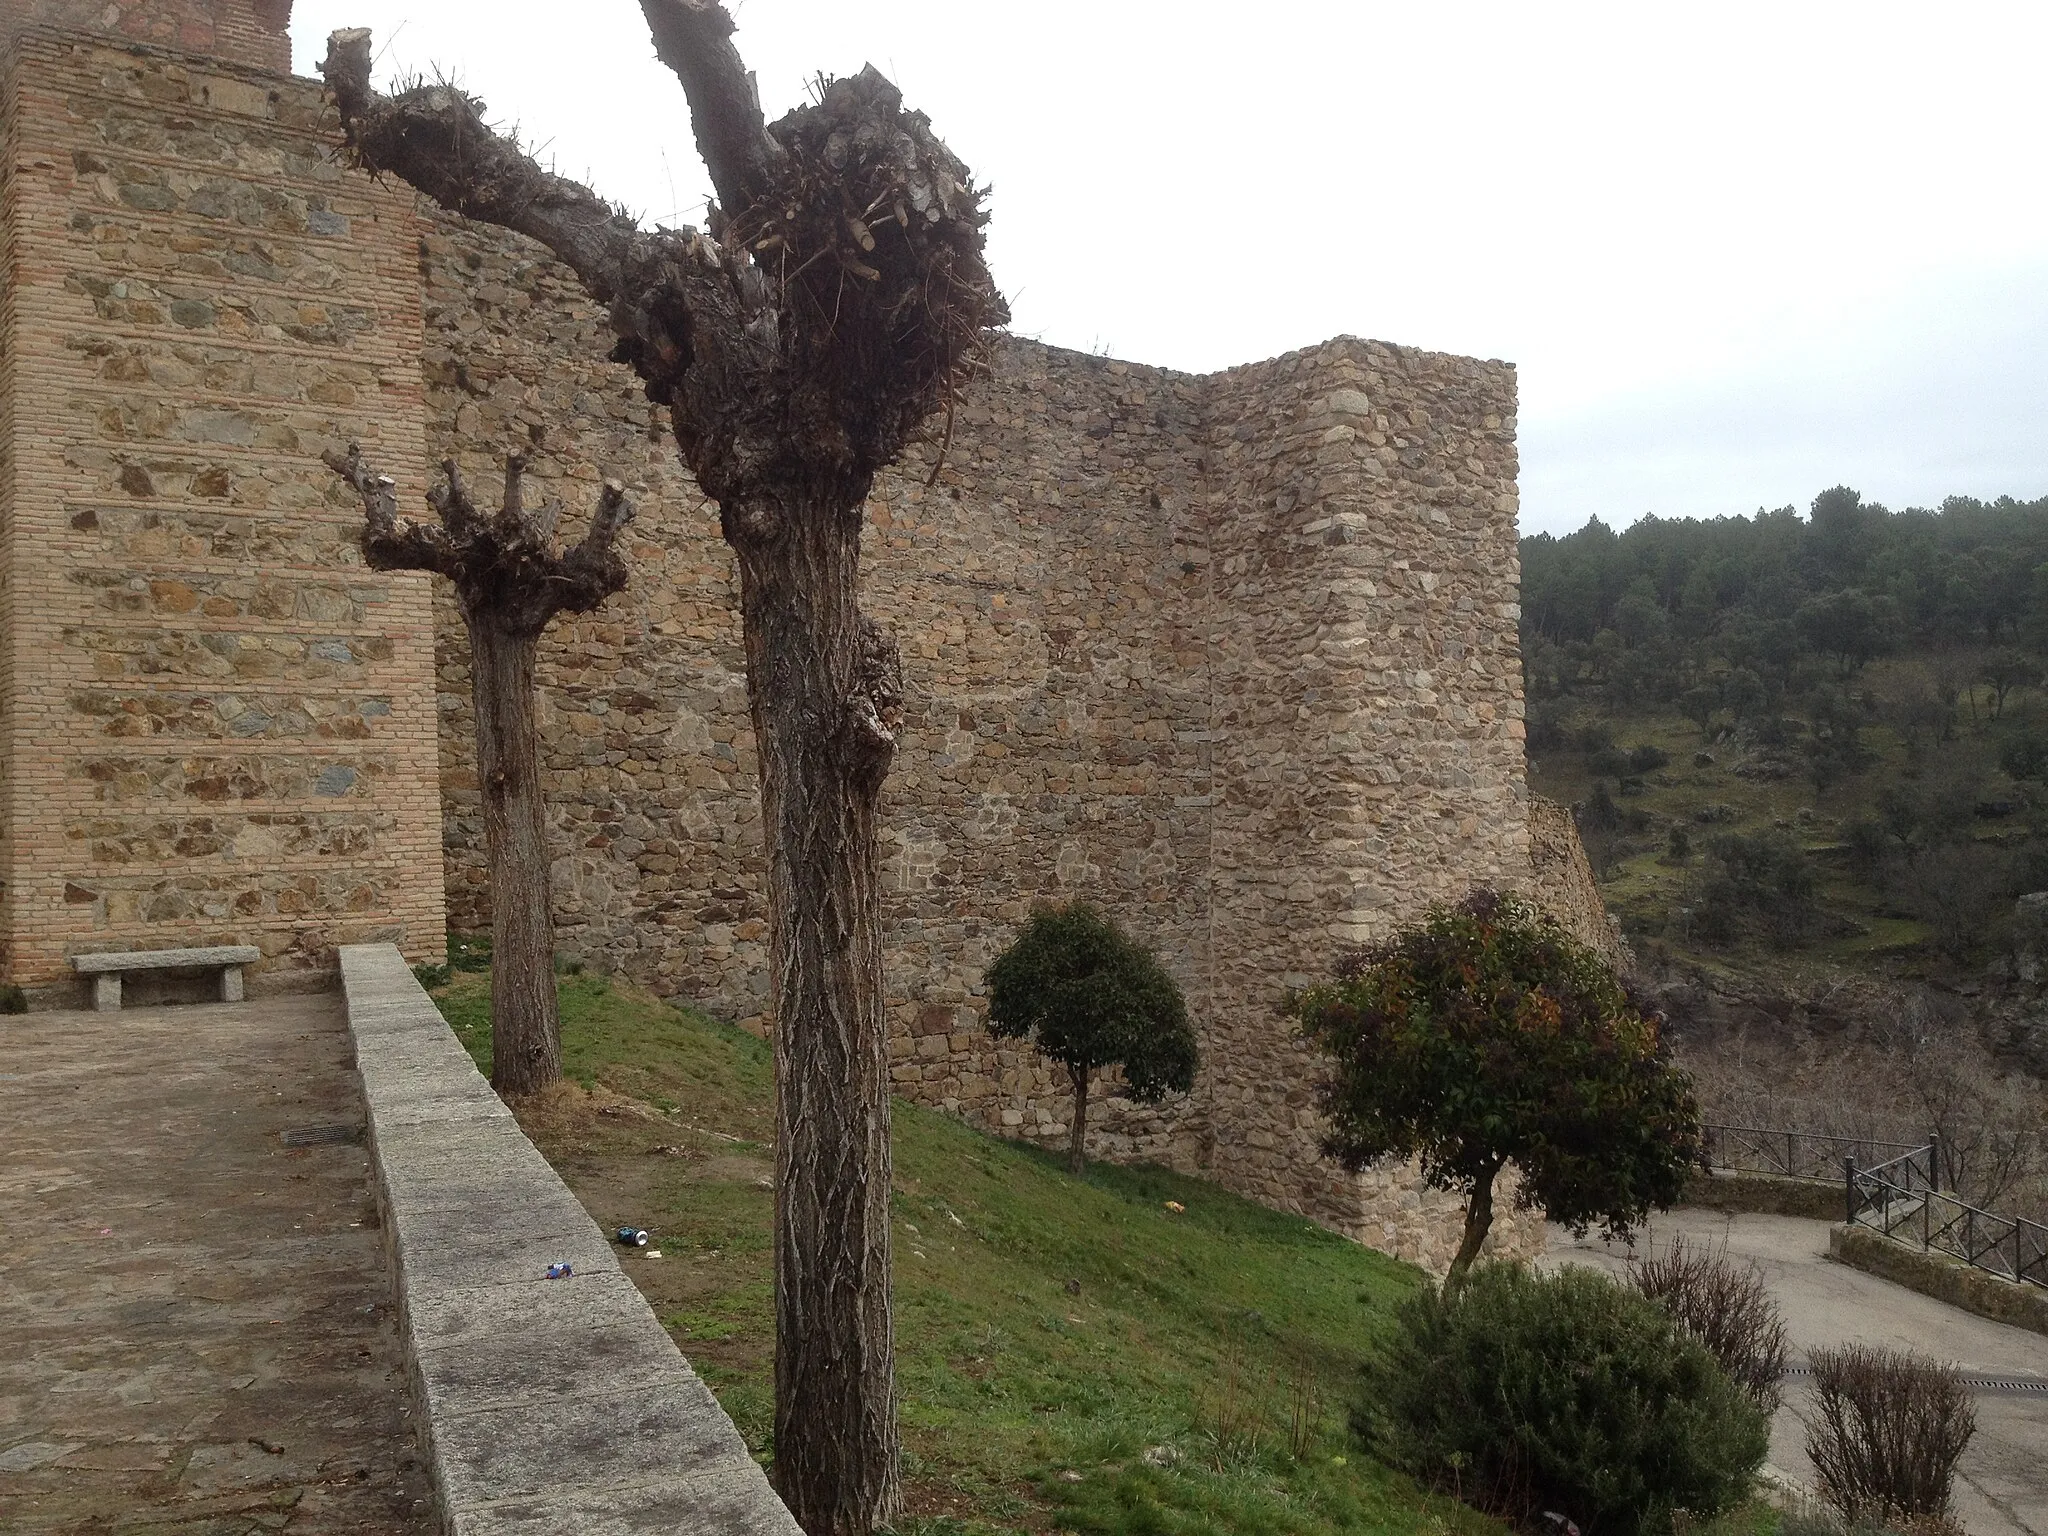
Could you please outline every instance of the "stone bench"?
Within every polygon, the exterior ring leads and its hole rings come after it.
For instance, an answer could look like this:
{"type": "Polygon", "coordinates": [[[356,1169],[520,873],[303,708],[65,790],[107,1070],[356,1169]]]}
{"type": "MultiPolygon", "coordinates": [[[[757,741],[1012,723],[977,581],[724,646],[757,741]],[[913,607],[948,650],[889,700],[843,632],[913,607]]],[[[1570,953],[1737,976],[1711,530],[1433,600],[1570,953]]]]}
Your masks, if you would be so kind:
{"type": "Polygon", "coordinates": [[[123,973],[133,971],[219,968],[221,1002],[236,1002],[244,999],[243,967],[260,959],[261,951],[255,946],[218,946],[136,952],[108,952],[72,956],[71,963],[79,974],[94,977],[94,1007],[99,1011],[117,1011],[122,1007],[123,973]]]}

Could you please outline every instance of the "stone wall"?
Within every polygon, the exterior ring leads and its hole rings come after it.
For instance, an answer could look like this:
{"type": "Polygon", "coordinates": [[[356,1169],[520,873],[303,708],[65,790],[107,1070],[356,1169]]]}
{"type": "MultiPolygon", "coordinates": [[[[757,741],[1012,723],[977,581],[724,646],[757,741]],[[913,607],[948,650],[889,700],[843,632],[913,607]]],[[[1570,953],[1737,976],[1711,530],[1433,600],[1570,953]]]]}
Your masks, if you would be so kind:
{"type": "Polygon", "coordinates": [[[1528,820],[1532,872],[1529,895],[1571,934],[1597,951],[1619,973],[1629,970],[1634,961],[1616,922],[1604,905],[1572,813],[1567,807],[1541,797],[1531,796],[1528,820]]]}
{"type": "MultiPolygon", "coordinates": [[[[1352,1180],[1318,1161],[1312,1065],[1275,1011],[1287,986],[1323,969],[1335,953],[1476,882],[1527,880],[1515,555],[1514,376],[1504,366],[1346,340],[1208,379],[1006,340],[957,413],[949,448],[920,444],[870,501],[865,602],[902,643],[910,702],[884,805],[889,987],[898,1089],[1006,1134],[1054,1140],[1066,1134],[1067,1087],[1031,1055],[986,1035],[980,973],[1037,899],[1089,895],[1158,948],[1185,988],[1205,1046],[1205,1074],[1190,1099],[1151,1109],[1112,1098],[1093,1133],[1098,1153],[1166,1160],[1430,1263],[1447,1261],[1446,1206],[1405,1169],[1352,1180]]],[[[752,750],[730,557],[659,416],[608,352],[603,316],[538,246],[424,210],[429,448],[472,466],[516,445],[535,453],[532,479],[563,500],[572,538],[606,474],[624,479],[638,504],[631,588],[596,615],[559,624],[543,644],[541,710],[561,948],[757,1028],[765,1027],[766,931],[752,750]]],[[[439,647],[447,875],[452,922],[487,923],[463,635],[444,599],[439,647]]],[[[1528,1247],[1527,1222],[1507,1221],[1502,1244],[1528,1247]]]]}
{"type": "Polygon", "coordinates": [[[332,119],[316,84],[110,39],[29,29],[12,43],[6,88],[4,479],[0,479],[0,568],[4,573],[6,883],[0,905],[10,980],[66,993],[71,953],[245,942],[263,948],[258,986],[330,974],[337,941],[392,938],[418,957],[441,949],[441,887],[428,878],[439,839],[427,580],[368,573],[354,544],[361,513],[319,462],[320,451],[358,437],[415,500],[423,490],[417,236],[410,201],[346,172],[332,153],[332,119]]]}
{"type": "Polygon", "coordinates": [[[31,27],[104,33],[129,42],[143,43],[283,74],[290,72],[289,20],[293,0],[0,0],[0,45],[31,27]]]}
{"type": "MultiPolygon", "coordinates": [[[[238,941],[262,944],[270,977],[325,974],[337,943],[393,938],[414,958],[437,951],[444,907],[459,929],[487,924],[464,640],[446,593],[361,567],[357,509],[318,464],[319,451],[356,437],[422,511],[426,457],[458,456],[479,476],[510,447],[532,454],[534,490],[562,499],[570,538],[613,474],[636,496],[630,592],[549,632],[540,706],[561,948],[763,1029],[767,933],[753,755],[730,557],[660,418],[609,352],[603,317],[539,247],[432,213],[341,169],[316,85],[136,43],[173,17],[177,41],[263,61],[257,0],[162,0],[94,12],[118,37],[21,30],[9,56],[0,394],[0,785],[9,976],[47,987],[77,950],[238,941]]],[[[1355,944],[1477,881],[1530,879],[1516,635],[1514,373],[1506,366],[1347,339],[1207,379],[1006,340],[955,416],[877,485],[868,515],[868,606],[902,642],[910,699],[886,802],[887,967],[896,1079],[901,1092],[1027,1139],[1064,1137],[1067,1089],[1029,1053],[987,1036],[981,972],[1036,900],[1086,894],[1158,948],[1187,991],[1206,1055],[1195,1094],[1149,1109],[1109,1097],[1094,1149],[1187,1167],[1425,1262],[1442,1263],[1455,1223],[1407,1169],[1353,1180],[1318,1161],[1313,1066],[1276,1010],[1285,990],[1355,944]]],[[[8,27],[82,13],[42,0],[0,11],[8,27]]]]}

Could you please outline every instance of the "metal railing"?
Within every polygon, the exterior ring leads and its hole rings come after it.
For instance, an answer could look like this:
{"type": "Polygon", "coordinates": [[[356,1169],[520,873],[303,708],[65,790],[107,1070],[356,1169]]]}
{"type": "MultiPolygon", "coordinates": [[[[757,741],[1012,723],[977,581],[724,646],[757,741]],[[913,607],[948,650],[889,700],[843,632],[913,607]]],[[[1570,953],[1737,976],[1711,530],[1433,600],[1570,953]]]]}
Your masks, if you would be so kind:
{"type": "Polygon", "coordinates": [[[1704,1159],[1709,1169],[1831,1182],[1840,1178],[1846,1159],[1876,1165],[1905,1155],[1921,1158],[1923,1182],[1937,1183],[1938,1143],[1932,1140],[1920,1146],[1866,1138],[1833,1136],[1792,1130],[1710,1124],[1702,1125],[1704,1159]]]}
{"type": "Polygon", "coordinates": [[[1917,1240],[1922,1250],[1943,1253],[1984,1271],[2012,1281],[2048,1287],[2048,1228],[2024,1219],[2007,1217],[1969,1205],[1953,1194],[1933,1187],[1934,1158],[1910,1154],[1875,1167],[1861,1169],[1851,1155],[1843,1163],[1848,1223],[1908,1244],[1917,1240]]]}

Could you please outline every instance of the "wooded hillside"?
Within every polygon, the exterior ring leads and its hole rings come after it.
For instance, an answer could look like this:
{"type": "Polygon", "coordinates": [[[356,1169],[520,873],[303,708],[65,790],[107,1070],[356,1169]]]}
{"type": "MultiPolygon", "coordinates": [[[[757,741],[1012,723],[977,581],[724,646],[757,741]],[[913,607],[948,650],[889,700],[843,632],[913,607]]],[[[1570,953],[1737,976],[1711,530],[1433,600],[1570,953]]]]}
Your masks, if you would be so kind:
{"type": "Polygon", "coordinates": [[[1761,961],[1794,954],[1897,974],[1981,966],[2007,950],[2015,897],[2048,886],[2048,501],[1950,499],[1938,510],[1890,511],[1841,486],[1817,496],[1807,517],[1790,508],[1704,521],[1645,518],[1619,533],[1596,520],[1563,539],[1540,533],[1522,540],[1524,645],[1532,787],[1574,805],[1597,873],[1634,943],[1709,959],[1761,961]]]}

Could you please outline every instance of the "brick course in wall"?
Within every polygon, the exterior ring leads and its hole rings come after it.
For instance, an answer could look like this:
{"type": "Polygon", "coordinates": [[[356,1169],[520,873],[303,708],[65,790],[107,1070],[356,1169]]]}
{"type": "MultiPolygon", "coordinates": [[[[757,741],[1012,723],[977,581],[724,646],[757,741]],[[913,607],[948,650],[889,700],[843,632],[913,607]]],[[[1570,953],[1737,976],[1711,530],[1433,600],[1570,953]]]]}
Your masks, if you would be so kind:
{"type": "MultiPolygon", "coordinates": [[[[334,154],[334,121],[317,85],[219,59],[202,60],[126,41],[13,26],[6,83],[4,389],[0,389],[0,560],[4,560],[4,928],[10,979],[61,996],[73,986],[66,960],[80,951],[248,943],[263,949],[257,987],[328,978],[336,943],[393,939],[419,958],[439,953],[443,936],[430,595],[425,578],[368,572],[354,544],[360,511],[319,462],[320,451],[359,437],[412,498],[423,492],[418,235],[410,199],[347,172],[334,154]]],[[[248,6],[116,7],[117,32],[154,40],[155,20],[254,21],[248,6]]],[[[282,61],[216,31],[171,40],[265,63],[282,61]]]]}

